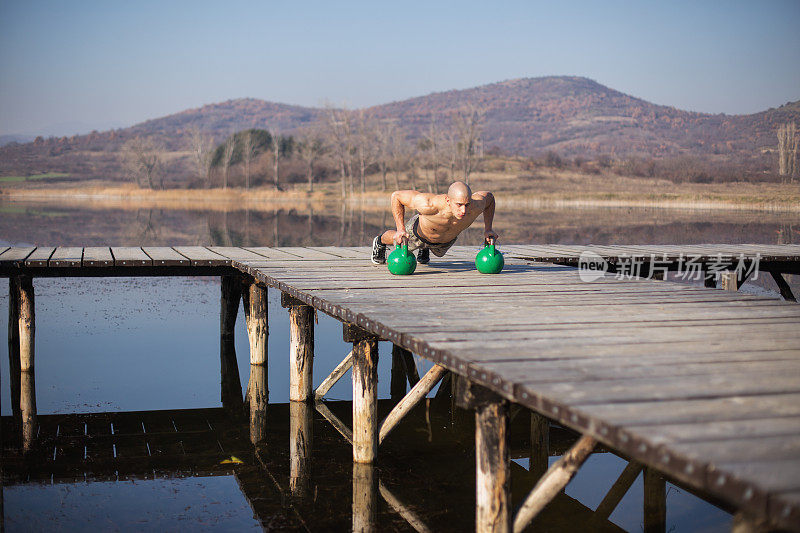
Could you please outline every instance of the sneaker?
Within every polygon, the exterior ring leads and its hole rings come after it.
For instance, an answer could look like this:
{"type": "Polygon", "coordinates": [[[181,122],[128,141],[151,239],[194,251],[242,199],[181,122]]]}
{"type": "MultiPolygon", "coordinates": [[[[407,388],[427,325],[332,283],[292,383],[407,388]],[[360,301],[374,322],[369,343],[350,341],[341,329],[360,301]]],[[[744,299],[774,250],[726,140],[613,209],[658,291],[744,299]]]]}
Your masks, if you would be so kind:
{"type": "Polygon", "coordinates": [[[386,245],[381,242],[381,236],[377,236],[373,241],[372,250],[372,263],[377,264],[386,264],[386,245]]]}
{"type": "Polygon", "coordinates": [[[423,264],[428,264],[430,260],[430,252],[427,247],[423,247],[418,250],[417,259],[418,263],[423,264]]]}

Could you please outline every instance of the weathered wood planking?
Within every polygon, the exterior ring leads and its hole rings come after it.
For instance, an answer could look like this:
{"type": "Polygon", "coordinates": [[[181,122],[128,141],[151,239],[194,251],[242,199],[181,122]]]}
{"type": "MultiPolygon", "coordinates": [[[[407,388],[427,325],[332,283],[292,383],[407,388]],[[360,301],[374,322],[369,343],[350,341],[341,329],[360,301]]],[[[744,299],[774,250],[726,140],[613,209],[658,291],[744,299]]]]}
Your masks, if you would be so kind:
{"type": "Polygon", "coordinates": [[[173,249],[190,260],[192,266],[230,266],[232,260],[201,246],[177,246],[173,249]]]}
{"type": "Polygon", "coordinates": [[[27,257],[34,252],[35,247],[12,247],[5,250],[0,256],[0,266],[11,267],[17,267],[22,265],[27,257]]]}
{"type": "Polygon", "coordinates": [[[114,262],[115,266],[119,267],[152,266],[152,260],[140,247],[112,247],[111,251],[114,258],[114,262]]]}
{"type": "Polygon", "coordinates": [[[174,249],[165,247],[142,247],[142,250],[152,261],[153,266],[158,267],[172,267],[179,266],[183,267],[191,265],[191,261],[186,257],[175,251],[174,249]]]}
{"type": "Polygon", "coordinates": [[[48,262],[48,266],[53,267],[80,267],[82,264],[83,248],[79,247],[58,247],[51,256],[48,262]]]}
{"type": "Polygon", "coordinates": [[[37,247],[36,250],[27,257],[24,263],[24,267],[32,267],[36,268],[48,266],[48,262],[56,248],[54,247],[37,247]]]}
{"type": "MultiPolygon", "coordinates": [[[[763,515],[770,501],[784,501],[753,479],[732,478],[721,485],[717,482],[720,462],[747,456],[747,448],[765,437],[767,445],[753,456],[778,460],[795,453],[795,447],[780,443],[797,435],[792,423],[777,433],[775,416],[800,413],[793,403],[800,393],[800,315],[792,305],[760,296],[717,299],[721,291],[654,281],[605,279],[596,283],[581,283],[575,271],[548,265],[516,265],[509,252],[510,268],[498,277],[477,276],[468,260],[420,266],[419,274],[405,278],[390,277],[383,268],[349,264],[340,267],[325,261],[251,266],[251,274],[336,317],[357,324],[456,371],[512,399],[602,441],[685,482],[763,515]],[[662,414],[658,404],[693,406],[688,413],[715,423],[695,425],[694,437],[676,438],[674,426],[660,433],[658,424],[648,424],[662,414]],[[732,426],[723,424],[742,409],[723,410],[768,395],[774,404],[754,409],[767,423],[732,426]],[[624,418],[614,424],[594,414],[593,408],[633,405],[642,405],[640,423],[629,426],[624,418]],[[734,443],[724,453],[713,450],[727,439],[734,443]],[[687,453],[697,441],[702,454],[687,453]],[[412,308],[425,309],[424,313],[405,313],[412,308]],[[686,443],[671,450],[672,443],[686,443]]],[[[581,252],[577,248],[555,247],[544,252],[574,258],[581,252]]],[[[657,254],[678,252],[661,248],[640,252],[657,254]]],[[[668,414],[681,416],[681,409],[671,409],[668,414]]],[[[709,258],[709,251],[694,250],[709,258]]]]}
{"type": "Polygon", "coordinates": [[[106,267],[114,265],[114,258],[109,247],[87,247],[83,249],[83,266],[92,267],[106,267]]]}

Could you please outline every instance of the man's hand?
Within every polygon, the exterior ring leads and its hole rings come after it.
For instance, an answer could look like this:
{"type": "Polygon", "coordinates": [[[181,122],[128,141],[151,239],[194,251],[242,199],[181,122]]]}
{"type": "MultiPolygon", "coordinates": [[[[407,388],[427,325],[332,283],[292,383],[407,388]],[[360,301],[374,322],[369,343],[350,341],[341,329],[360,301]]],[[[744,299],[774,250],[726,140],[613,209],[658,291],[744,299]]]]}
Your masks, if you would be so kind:
{"type": "Polygon", "coordinates": [[[486,242],[490,244],[496,243],[498,236],[494,231],[490,230],[486,230],[484,233],[485,241],[486,242]]]}
{"type": "Polygon", "coordinates": [[[394,242],[399,245],[407,243],[410,236],[405,230],[400,231],[396,231],[393,237],[394,242]]]}

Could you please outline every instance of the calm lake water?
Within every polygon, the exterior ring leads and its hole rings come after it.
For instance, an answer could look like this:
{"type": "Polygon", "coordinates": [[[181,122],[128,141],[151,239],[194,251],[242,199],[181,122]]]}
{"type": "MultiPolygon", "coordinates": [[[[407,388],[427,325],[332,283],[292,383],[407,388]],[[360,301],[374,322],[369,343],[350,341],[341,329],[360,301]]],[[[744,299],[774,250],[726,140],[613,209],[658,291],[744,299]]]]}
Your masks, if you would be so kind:
{"type": "MultiPolygon", "coordinates": [[[[325,531],[350,529],[352,512],[361,512],[353,501],[354,479],[366,479],[377,505],[378,531],[413,531],[407,518],[412,514],[434,531],[470,531],[474,526],[474,466],[470,418],[449,410],[449,400],[435,399],[421,405],[387,442],[379,464],[368,472],[353,472],[349,446],[318,412],[305,413],[311,450],[299,491],[290,452],[293,415],[288,406],[288,317],[275,290],[269,290],[269,400],[264,441],[255,448],[249,447],[249,421],[234,414],[219,423],[228,431],[211,453],[205,448],[189,459],[208,467],[181,467],[59,478],[5,472],[2,500],[3,527],[8,531],[75,530],[241,530],[274,529],[325,531]],[[244,442],[237,464],[223,463],[244,442]]],[[[105,413],[115,416],[137,411],[145,421],[166,410],[205,410],[221,408],[218,278],[92,278],[88,279],[36,279],[36,400],[39,415],[105,413]]],[[[281,208],[253,211],[94,209],[0,202],[0,245],[186,245],[287,246],[365,245],[392,220],[384,210],[281,208]]],[[[500,210],[495,226],[503,242],[582,244],[800,243],[800,216],[754,212],[637,209],[500,210]]],[[[640,531],[643,523],[641,475],[607,520],[592,520],[592,513],[628,462],[606,452],[594,454],[559,498],[535,524],[542,531],[615,530],[640,531]]],[[[731,515],[679,488],[668,484],[667,529],[675,531],[722,531],[730,528],[731,515]]],[[[316,333],[315,384],[325,377],[348,352],[338,321],[320,314],[316,333]]],[[[519,501],[533,482],[527,474],[526,415],[516,414],[513,424],[520,437],[512,439],[514,501],[519,501]]],[[[241,310],[234,345],[241,387],[246,389],[250,373],[247,340],[241,310]]],[[[379,366],[381,409],[390,409],[391,344],[381,342],[379,366]]],[[[11,415],[7,356],[0,360],[2,416],[11,415]]],[[[347,376],[328,393],[332,400],[350,400],[350,384],[347,376]]],[[[776,294],[771,278],[745,284],[749,291],[776,294]]],[[[479,245],[482,234],[480,221],[458,243],[479,245]]],[[[555,427],[551,436],[555,449],[575,437],[555,427]]],[[[348,423],[348,404],[333,401],[330,409],[348,423]]],[[[1,307],[7,308],[8,292],[0,292],[1,307]]],[[[418,359],[421,372],[431,365],[418,359]]],[[[7,332],[5,311],[0,326],[7,332]]]]}

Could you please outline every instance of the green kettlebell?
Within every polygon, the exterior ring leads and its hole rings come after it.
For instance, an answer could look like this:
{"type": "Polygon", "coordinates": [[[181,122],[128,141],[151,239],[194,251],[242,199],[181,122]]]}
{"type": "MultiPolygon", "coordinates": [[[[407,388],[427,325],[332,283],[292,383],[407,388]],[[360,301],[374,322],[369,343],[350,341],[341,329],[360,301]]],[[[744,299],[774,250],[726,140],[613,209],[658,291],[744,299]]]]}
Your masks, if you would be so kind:
{"type": "Polygon", "coordinates": [[[395,275],[410,275],[415,271],[417,264],[416,259],[412,253],[409,253],[407,244],[403,244],[396,247],[390,254],[387,260],[388,271],[395,275]]]}
{"type": "Polygon", "coordinates": [[[495,244],[493,242],[490,244],[485,244],[485,246],[477,255],[475,261],[476,266],[479,272],[486,274],[497,274],[504,268],[504,261],[502,253],[496,250],[495,244]]]}

